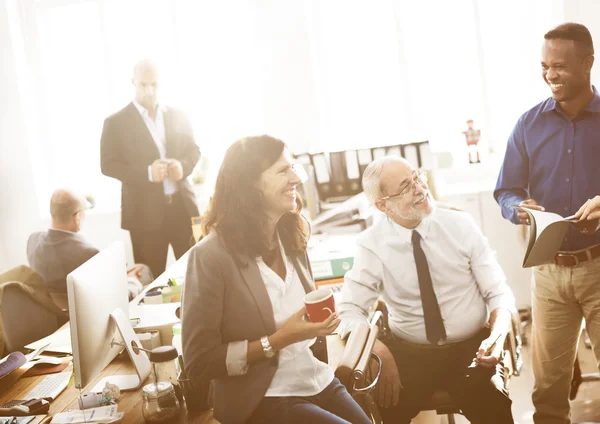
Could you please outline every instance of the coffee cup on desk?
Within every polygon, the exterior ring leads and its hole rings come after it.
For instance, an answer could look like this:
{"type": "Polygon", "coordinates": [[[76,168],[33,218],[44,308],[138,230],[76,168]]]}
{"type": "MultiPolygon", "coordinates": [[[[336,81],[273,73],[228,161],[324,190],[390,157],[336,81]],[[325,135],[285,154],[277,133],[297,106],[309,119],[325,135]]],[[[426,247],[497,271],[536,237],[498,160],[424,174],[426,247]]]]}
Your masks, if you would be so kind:
{"type": "Polygon", "coordinates": [[[324,322],[329,316],[335,312],[335,301],[333,295],[333,291],[330,289],[319,289],[306,294],[304,297],[304,301],[308,317],[311,322],[324,322]]]}
{"type": "Polygon", "coordinates": [[[144,298],[144,304],[162,304],[163,300],[161,291],[150,291],[148,292],[147,292],[144,298]]]}

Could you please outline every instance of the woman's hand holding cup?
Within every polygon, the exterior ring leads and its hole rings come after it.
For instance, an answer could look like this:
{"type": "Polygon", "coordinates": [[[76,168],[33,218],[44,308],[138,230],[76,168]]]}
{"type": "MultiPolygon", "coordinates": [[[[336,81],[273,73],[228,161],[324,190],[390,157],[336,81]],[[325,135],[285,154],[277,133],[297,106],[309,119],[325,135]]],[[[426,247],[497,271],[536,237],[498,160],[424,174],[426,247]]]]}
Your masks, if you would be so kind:
{"type": "Polygon", "coordinates": [[[279,338],[284,346],[280,347],[276,347],[273,340],[272,343],[273,347],[278,350],[288,345],[305,340],[311,339],[320,336],[332,334],[339,325],[341,321],[336,313],[332,313],[328,318],[321,322],[317,323],[310,322],[306,320],[306,308],[303,308],[289,318],[282,328],[275,333],[276,338],[279,338]]]}

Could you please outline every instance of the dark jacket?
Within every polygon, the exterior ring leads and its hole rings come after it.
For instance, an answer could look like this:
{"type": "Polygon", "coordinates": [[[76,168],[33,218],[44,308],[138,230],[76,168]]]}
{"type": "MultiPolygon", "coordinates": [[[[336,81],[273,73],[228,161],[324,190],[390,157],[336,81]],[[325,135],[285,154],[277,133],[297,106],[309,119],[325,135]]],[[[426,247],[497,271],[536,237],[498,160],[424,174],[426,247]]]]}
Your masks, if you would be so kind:
{"type": "MultiPolygon", "coordinates": [[[[154,230],[159,229],[164,219],[166,207],[163,185],[149,181],[148,168],[155,160],[160,158],[160,153],[143,119],[134,104],[131,103],[105,120],[101,138],[101,169],[103,174],[122,181],[121,207],[122,211],[121,228],[129,230],[154,230]]],[[[200,157],[200,151],[194,140],[191,126],[187,117],[182,111],[172,108],[167,108],[164,113],[164,120],[167,158],[179,160],[182,165],[184,177],[177,185],[178,192],[182,197],[185,208],[190,218],[199,215],[193,192],[187,178],[192,172],[200,157]]]]}

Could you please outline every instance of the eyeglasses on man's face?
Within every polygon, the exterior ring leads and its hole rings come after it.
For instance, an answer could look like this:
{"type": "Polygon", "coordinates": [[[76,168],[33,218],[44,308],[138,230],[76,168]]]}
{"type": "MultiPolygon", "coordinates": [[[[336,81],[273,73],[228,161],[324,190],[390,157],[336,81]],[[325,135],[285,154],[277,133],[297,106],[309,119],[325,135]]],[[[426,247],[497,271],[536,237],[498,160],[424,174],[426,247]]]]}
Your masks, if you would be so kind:
{"type": "Polygon", "coordinates": [[[421,188],[425,186],[427,182],[427,176],[426,172],[420,171],[422,172],[413,171],[412,181],[408,182],[398,193],[386,196],[380,198],[380,200],[386,200],[392,198],[397,197],[401,198],[414,191],[414,190],[418,184],[421,188]]]}

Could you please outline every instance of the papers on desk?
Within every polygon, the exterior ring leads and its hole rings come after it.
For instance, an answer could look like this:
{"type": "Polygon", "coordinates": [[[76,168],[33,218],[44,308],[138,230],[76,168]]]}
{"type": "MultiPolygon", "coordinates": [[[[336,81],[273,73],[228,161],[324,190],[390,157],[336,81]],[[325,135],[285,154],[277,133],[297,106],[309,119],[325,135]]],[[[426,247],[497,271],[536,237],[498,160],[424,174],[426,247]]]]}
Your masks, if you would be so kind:
{"type": "Polygon", "coordinates": [[[30,353],[26,355],[19,351],[16,351],[11,353],[0,361],[0,379],[8,375],[19,368],[23,367],[25,364],[29,363],[29,367],[31,367],[31,361],[36,360],[38,356],[48,345],[48,343],[40,343],[39,347],[30,353]]]}
{"type": "MultiPolygon", "coordinates": [[[[328,210],[320,215],[314,220],[311,223],[314,233],[355,233],[366,229],[373,213],[374,207],[370,205],[364,193],[360,193],[328,210]]],[[[324,203],[323,208],[326,208],[324,203]]]]}
{"type": "Polygon", "coordinates": [[[66,326],[65,328],[61,328],[52,334],[44,338],[25,346],[27,349],[36,350],[42,347],[46,346],[44,350],[50,352],[68,354],[72,354],[70,327],[66,326]]]}
{"type": "Polygon", "coordinates": [[[52,419],[51,424],[72,424],[88,422],[89,423],[95,423],[99,422],[108,423],[114,422],[119,420],[123,417],[124,413],[117,410],[117,405],[103,406],[105,407],[92,408],[84,410],[72,410],[65,412],[56,414],[52,419]]]}

